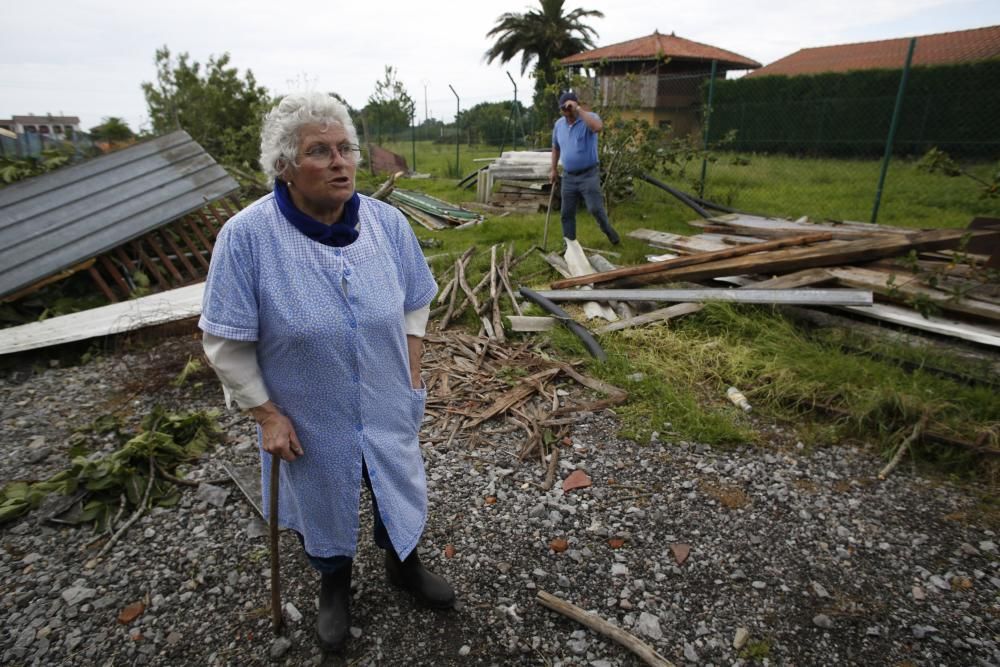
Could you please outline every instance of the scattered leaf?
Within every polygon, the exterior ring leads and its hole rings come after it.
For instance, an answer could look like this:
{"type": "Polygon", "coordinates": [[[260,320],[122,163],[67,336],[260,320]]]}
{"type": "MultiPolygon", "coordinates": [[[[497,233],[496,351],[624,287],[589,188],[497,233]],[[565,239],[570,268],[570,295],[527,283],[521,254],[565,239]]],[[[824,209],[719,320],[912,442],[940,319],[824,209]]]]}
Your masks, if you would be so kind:
{"type": "Polygon", "coordinates": [[[625,543],[625,539],[620,537],[616,537],[610,538],[608,540],[609,547],[613,549],[618,549],[623,547],[625,543]]]}
{"type": "Polygon", "coordinates": [[[445,545],[444,554],[445,558],[452,559],[456,554],[456,548],[451,544],[445,545]]]}
{"type": "Polygon", "coordinates": [[[573,440],[568,436],[566,436],[562,438],[562,444],[566,446],[570,446],[573,444],[573,440]]]}
{"type": "Polygon", "coordinates": [[[497,498],[494,496],[487,496],[485,500],[485,504],[488,505],[493,505],[497,503],[497,498]]]}
{"type": "Polygon", "coordinates": [[[590,487],[592,483],[590,478],[583,470],[577,469],[572,472],[563,482],[563,491],[566,492],[577,489],[590,487]]]}
{"type": "Polygon", "coordinates": [[[676,543],[669,546],[678,565],[682,565],[688,558],[690,551],[690,545],[678,543],[676,543]]]}
{"type": "Polygon", "coordinates": [[[973,588],[973,582],[967,577],[954,576],[951,581],[951,585],[953,590],[969,590],[973,588]]]}
{"type": "Polygon", "coordinates": [[[137,601],[127,606],[118,614],[118,623],[125,625],[129,624],[145,612],[145,604],[141,601],[137,601]]]}
{"type": "Polygon", "coordinates": [[[561,553],[567,550],[568,546],[568,542],[562,538],[555,538],[549,543],[549,548],[556,553],[561,553]]]}

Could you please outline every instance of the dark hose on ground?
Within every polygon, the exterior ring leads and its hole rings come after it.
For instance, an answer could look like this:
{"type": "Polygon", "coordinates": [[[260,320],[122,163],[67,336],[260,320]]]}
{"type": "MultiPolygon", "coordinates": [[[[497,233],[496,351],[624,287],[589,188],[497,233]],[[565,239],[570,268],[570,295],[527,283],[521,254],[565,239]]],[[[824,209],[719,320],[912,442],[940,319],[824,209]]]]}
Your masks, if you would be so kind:
{"type": "Polygon", "coordinates": [[[750,213],[719,204],[685,192],[672,187],[646,174],[642,174],[639,178],[653,185],[662,189],[675,197],[704,217],[709,218],[714,217],[706,208],[725,213],[748,215],[759,215],[759,217],[769,217],[767,216],[750,213]]]}
{"type": "Polygon", "coordinates": [[[589,353],[595,358],[601,361],[607,361],[607,355],[597,341],[587,329],[578,323],[556,304],[548,299],[525,287],[521,287],[519,291],[524,297],[535,303],[548,312],[571,330],[583,343],[589,353]]]}
{"type": "Polygon", "coordinates": [[[657,187],[662,189],[675,197],[704,218],[710,218],[714,216],[711,213],[697,203],[689,196],[683,192],[664,183],[654,178],[648,174],[644,173],[639,177],[643,180],[657,187]]]}

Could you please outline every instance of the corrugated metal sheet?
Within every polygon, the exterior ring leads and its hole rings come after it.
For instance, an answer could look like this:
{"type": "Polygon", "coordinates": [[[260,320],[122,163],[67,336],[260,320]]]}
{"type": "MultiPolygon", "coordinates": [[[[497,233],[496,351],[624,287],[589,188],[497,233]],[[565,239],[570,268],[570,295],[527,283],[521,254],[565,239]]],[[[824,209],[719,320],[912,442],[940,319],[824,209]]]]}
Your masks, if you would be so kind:
{"type": "Polygon", "coordinates": [[[0,296],[11,293],[59,271],[118,246],[237,190],[239,184],[183,130],[172,133],[113,153],[0,189],[0,296]]]}

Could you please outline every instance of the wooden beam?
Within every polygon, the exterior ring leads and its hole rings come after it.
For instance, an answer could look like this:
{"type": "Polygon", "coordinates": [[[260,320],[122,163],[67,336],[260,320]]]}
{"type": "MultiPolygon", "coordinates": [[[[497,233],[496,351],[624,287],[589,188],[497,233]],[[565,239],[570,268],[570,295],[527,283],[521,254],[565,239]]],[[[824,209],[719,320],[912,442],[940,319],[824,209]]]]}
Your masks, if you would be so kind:
{"type": "Polygon", "coordinates": [[[625,301],[694,302],[714,301],[755,304],[798,305],[838,305],[867,306],[873,303],[872,292],[868,290],[839,288],[765,289],[696,288],[692,289],[623,289],[561,290],[537,291],[539,295],[554,302],[625,301]]]}
{"type": "Polygon", "coordinates": [[[112,278],[121,290],[124,297],[128,298],[131,292],[131,287],[111,260],[106,252],[99,258],[102,265],[107,272],[112,278]]]}
{"type": "Polygon", "coordinates": [[[196,280],[201,278],[201,274],[197,271],[188,259],[185,252],[180,248],[174,240],[169,228],[160,228],[159,233],[166,242],[179,261],[182,263],[192,279],[196,280]]]}
{"type": "Polygon", "coordinates": [[[119,300],[98,271],[95,266],[91,265],[88,269],[90,275],[99,288],[112,303],[117,303],[119,300]]]}
{"type": "Polygon", "coordinates": [[[927,299],[942,310],[970,315],[1000,322],[1000,305],[968,298],[959,298],[945,291],[928,287],[919,283],[916,275],[904,272],[887,273],[880,271],[856,267],[831,267],[827,270],[842,285],[870,290],[896,301],[919,298],[927,299]],[[890,285],[889,280],[894,277],[894,282],[890,285]]]}
{"type": "Polygon", "coordinates": [[[563,289],[580,285],[610,282],[616,279],[642,275],[679,267],[690,266],[728,258],[745,256],[761,252],[831,240],[833,236],[828,232],[821,232],[756,244],[734,247],[656,262],[621,268],[609,271],[556,281],[551,284],[552,289],[563,289]]]}
{"type": "Polygon", "coordinates": [[[131,246],[136,252],[142,263],[151,275],[150,277],[156,281],[162,288],[169,289],[170,287],[158,268],[152,261],[143,249],[141,243],[141,239],[131,241],[131,246]]]}
{"type": "Polygon", "coordinates": [[[143,238],[148,242],[163,265],[169,273],[179,285],[185,282],[179,271],[170,260],[160,243],[155,230],[146,234],[143,238]]]}
{"type": "Polygon", "coordinates": [[[960,243],[963,236],[970,233],[966,230],[941,229],[924,231],[909,237],[897,235],[851,241],[831,241],[807,247],[774,250],[747,256],[730,258],[617,280],[612,285],[622,287],[651,284],[673,280],[687,280],[696,281],[723,276],[755,274],[772,275],[810,268],[866,261],[903,254],[911,250],[924,250],[954,247],[960,243]]]}
{"type": "Polygon", "coordinates": [[[171,227],[181,238],[187,247],[191,250],[192,254],[207,272],[210,264],[204,256],[205,251],[197,246],[184,228],[184,222],[182,219],[174,222],[171,227]]]}
{"type": "Polygon", "coordinates": [[[197,220],[189,215],[183,218],[207,251],[210,255],[213,250],[213,244],[204,234],[197,220]]]}

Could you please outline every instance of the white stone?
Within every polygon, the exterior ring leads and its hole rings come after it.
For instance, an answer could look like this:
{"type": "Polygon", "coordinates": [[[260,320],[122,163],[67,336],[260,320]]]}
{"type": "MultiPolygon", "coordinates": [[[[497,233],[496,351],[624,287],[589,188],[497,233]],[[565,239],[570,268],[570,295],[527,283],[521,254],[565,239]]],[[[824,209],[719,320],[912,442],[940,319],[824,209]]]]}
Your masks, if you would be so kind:
{"type": "Polygon", "coordinates": [[[658,640],[662,639],[663,635],[659,622],[659,618],[655,615],[648,612],[642,612],[636,625],[636,631],[641,634],[646,636],[654,640],[658,640]]]}

